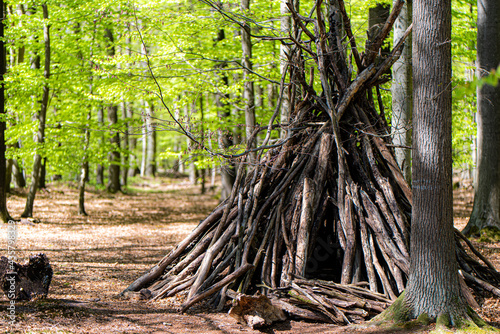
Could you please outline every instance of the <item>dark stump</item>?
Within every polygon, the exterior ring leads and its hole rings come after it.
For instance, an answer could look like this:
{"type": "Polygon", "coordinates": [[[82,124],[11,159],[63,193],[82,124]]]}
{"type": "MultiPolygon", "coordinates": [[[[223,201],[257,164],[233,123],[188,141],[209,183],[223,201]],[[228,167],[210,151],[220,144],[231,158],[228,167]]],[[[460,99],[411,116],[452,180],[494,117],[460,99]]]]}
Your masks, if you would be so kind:
{"type": "Polygon", "coordinates": [[[47,296],[53,273],[49,260],[45,254],[42,253],[30,256],[28,264],[21,265],[15,262],[11,261],[6,257],[0,257],[0,285],[6,296],[11,300],[31,300],[37,298],[43,298],[47,296]]]}

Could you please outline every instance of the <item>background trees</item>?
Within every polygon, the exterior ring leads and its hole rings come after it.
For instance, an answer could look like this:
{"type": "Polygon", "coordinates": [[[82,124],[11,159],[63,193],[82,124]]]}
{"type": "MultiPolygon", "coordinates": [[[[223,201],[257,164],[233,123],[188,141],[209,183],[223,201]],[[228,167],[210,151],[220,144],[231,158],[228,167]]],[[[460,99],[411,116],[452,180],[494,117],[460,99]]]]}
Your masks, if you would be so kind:
{"type": "MultiPolygon", "coordinates": [[[[86,155],[89,166],[87,175],[92,184],[113,185],[110,190],[115,191],[125,185],[127,180],[122,171],[120,181],[113,171],[117,168],[127,170],[127,175],[135,175],[142,160],[142,143],[152,151],[153,136],[141,136],[142,131],[153,128],[144,122],[151,119],[156,129],[156,160],[150,158],[149,170],[178,172],[177,167],[189,162],[198,167],[220,168],[227,189],[235,173],[231,168],[233,161],[212,157],[192,140],[187,141],[179,131],[178,122],[193,135],[193,139],[219,153],[238,153],[243,150],[246,125],[245,110],[255,112],[256,124],[266,124],[274,113],[283,64],[287,63],[285,50],[291,45],[281,45],[279,38],[297,33],[297,28],[288,25],[290,13],[280,3],[261,0],[249,2],[227,1],[217,4],[210,1],[194,2],[136,2],[134,7],[127,0],[110,4],[101,0],[87,2],[76,0],[71,2],[53,1],[46,4],[51,17],[44,21],[40,2],[33,2],[29,7],[21,1],[11,1],[8,5],[7,38],[8,70],[6,78],[7,114],[7,156],[13,171],[22,170],[11,177],[13,181],[32,174],[35,149],[46,162],[47,179],[80,180],[81,163],[86,155]],[[50,87],[44,143],[37,143],[31,134],[40,123],[34,119],[33,97],[38,96],[46,83],[50,87]],[[51,79],[44,78],[43,70],[30,67],[29,58],[39,57],[44,64],[43,27],[46,21],[51,25],[51,79]],[[115,109],[119,107],[111,125],[104,118],[104,113],[115,109]],[[144,46],[148,46],[149,64],[155,79],[148,70],[144,46]],[[154,117],[143,117],[151,114],[148,107],[151,101],[155,107],[154,117]],[[217,13],[218,6],[229,14],[225,19],[217,13]],[[255,87],[253,97],[245,97],[250,91],[251,81],[255,87]],[[169,111],[158,100],[160,94],[156,81],[161,89],[161,95],[169,111]],[[203,108],[203,135],[199,130],[203,108]],[[183,116],[186,105],[190,111],[189,118],[183,116]],[[86,132],[90,143],[84,145],[86,132]],[[251,8],[242,13],[242,5],[251,8]],[[113,39],[111,44],[109,34],[111,30],[113,39]],[[252,59],[248,58],[250,45],[252,59]]],[[[460,41],[471,39],[471,29],[463,29],[464,25],[470,26],[475,10],[473,2],[454,2],[455,22],[453,36],[455,82],[462,85],[466,80],[474,52],[473,46],[465,52],[460,41]]],[[[471,118],[474,100],[470,95],[454,101],[454,167],[471,166],[471,118]]],[[[348,12],[352,14],[352,27],[362,52],[368,26],[368,9],[377,3],[391,5],[390,1],[366,1],[348,4],[348,12]]],[[[380,96],[384,103],[387,122],[395,124],[391,106],[390,81],[381,85],[380,96]]],[[[297,91],[288,85],[281,99],[282,105],[297,91]]],[[[304,15],[312,10],[311,4],[303,3],[300,10],[304,15]]],[[[271,144],[280,136],[277,129],[271,133],[271,144]]],[[[264,135],[258,135],[256,146],[264,139],[264,135]]],[[[320,84],[317,76],[312,84],[316,87],[320,84]]]]}
{"type": "Polygon", "coordinates": [[[4,76],[6,72],[6,67],[4,35],[4,26],[6,18],[5,16],[6,10],[5,12],[4,0],[0,1],[1,18],[0,27],[0,101],[0,177],[0,222],[7,223],[10,217],[7,208],[6,196],[7,186],[7,168],[5,136],[6,122],[5,118],[6,114],[5,105],[5,91],[4,76]]]}
{"type": "MultiPolygon", "coordinates": [[[[470,234],[476,233],[481,229],[487,227],[495,227],[500,230],[500,156],[499,152],[500,142],[500,86],[486,83],[478,89],[477,126],[477,151],[478,163],[473,212],[463,233],[470,234]]],[[[500,14],[500,4],[496,1],[478,0],[477,51],[478,73],[480,78],[486,77],[496,70],[500,64],[500,45],[491,42],[500,38],[500,22],[498,18],[500,14]]]]}

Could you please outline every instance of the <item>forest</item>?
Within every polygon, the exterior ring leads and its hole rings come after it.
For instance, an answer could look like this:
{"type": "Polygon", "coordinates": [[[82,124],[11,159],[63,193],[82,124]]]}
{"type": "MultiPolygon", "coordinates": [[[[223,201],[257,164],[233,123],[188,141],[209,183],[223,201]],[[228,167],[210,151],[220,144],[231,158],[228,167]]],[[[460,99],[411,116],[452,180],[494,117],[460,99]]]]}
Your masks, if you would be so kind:
{"type": "Polygon", "coordinates": [[[0,25],[0,211],[3,239],[0,263],[0,284],[6,295],[0,299],[4,332],[131,332],[202,333],[272,331],[299,333],[372,333],[380,328],[408,333],[453,328],[463,332],[496,332],[500,326],[500,161],[499,74],[500,5],[493,0],[368,0],[114,1],[49,0],[43,1],[0,1],[4,16],[0,25]],[[154,314],[162,314],[163,320],[154,322],[154,314]]]}

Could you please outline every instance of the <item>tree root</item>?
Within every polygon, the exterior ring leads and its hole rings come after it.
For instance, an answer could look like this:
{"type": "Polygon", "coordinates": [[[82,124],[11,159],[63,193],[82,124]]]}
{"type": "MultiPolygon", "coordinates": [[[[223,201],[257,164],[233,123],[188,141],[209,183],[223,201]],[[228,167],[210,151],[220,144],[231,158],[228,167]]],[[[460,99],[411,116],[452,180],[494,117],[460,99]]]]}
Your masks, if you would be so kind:
{"type": "Polygon", "coordinates": [[[436,333],[447,333],[451,332],[456,333],[498,333],[499,330],[489,325],[469,306],[467,306],[467,314],[463,315],[459,315],[447,313],[443,313],[434,318],[429,317],[426,313],[421,314],[417,316],[413,315],[411,307],[405,300],[405,293],[403,292],[391,306],[368,322],[368,326],[373,326],[382,328],[385,330],[404,330],[423,328],[435,323],[436,333]]]}

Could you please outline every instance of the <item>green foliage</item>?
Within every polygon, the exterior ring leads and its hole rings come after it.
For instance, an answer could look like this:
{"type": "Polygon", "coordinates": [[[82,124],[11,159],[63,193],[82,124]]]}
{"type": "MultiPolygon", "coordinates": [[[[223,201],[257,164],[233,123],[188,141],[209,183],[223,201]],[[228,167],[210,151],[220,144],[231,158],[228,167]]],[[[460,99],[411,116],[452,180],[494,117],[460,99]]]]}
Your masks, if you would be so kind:
{"type": "Polygon", "coordinates": [[[452,68],[453,101],[452,122],[453,165],[455,170],[470,170],[473,166],[473,161],[472,157],[473,149],[473,138],[475,138],[476,130],[474,115],[476,110],[476,89],[471,87],[478,85],[475,79],[476,42],[476,28],[477,6],[475,1],[467,0],[453,0],[452,5],[452,55],[453,59],[452,68]]]}
{"type": "MultiPolygon", "coordinates": [[[[107,156],[112,147],[109,140],[114,130],[123,135],[129,125],[130,136],[137,139],[137,147],[129,151],[122,147],[120,153],[141,156],[142,129],[146,113],[145,102],[155,105],[154,121],[158,134],[157,150],[167,166],[172,166],[179,157],[185,161],[190,154],[199,168],[207,168],[222,162],[203,149],[189,144],[176,121],[213,152],[236,153],[243,151],[244,124],[242,92],[243,88],[241,60],[241,28],[236,22],[248,22],[254,35],[280,36],[280,10],[278,1],[252,0],[249,13],[241,13],[239,0],[223,1],[224,16],[203,2],[187,1],[114,1],[52,0],[48,2],[51,43],[50,105],[48,110],[45,144],[36,144],[33,137],[38,125],[36,119],[44,83],[43,72],[44,57],[43,24],[40,1],[31,2],[30,11],[21,0],[9,1],[6,34],[9,69],[6,77],[8,120],[8,157],[18,159],[24,166],[28,175],[35,150],[48,158],[48,172],[73,178],[85,156],[93,163],[107,164],[107,156]],[[110,104],[117,104],[121,116],[123,103],[133,106],[133,117],[122,118],[112,129],[108,125],[106,110],[110,104]],[[219,146],[219,131],[232,134],[237,144],[226,151],[219,146]],[[91,129],[89,148],[83,148],[84,129],[91,129]],[[40,57],[41,68],[33,68],[32,61],[36,56],[40,57]],[[105,36],[106,28],[113,32],[113,44],[105,36]],[[104,107],[104,122],[98,122],[98,111],[104,107]],[[108,55],[113,47],[116,56],[108,55]],[[221,102],[216,104],[216,94],[221,102]]],[[[455,167],[468,168],[471,164],[471,144],[475,133],[474,114],[476,101],[475,92],[480,84],[497,82],[498,72],[480,80],[474,80],[476,2],[471,0],[453,0],[453,72],[454,76],[453,137],[455,167]]],[[[276,107],[277,84],[280,80],[280,42],[253,38],[253,79],[262,92],[262,103],[256,108],[257,122],[262,125],[267,124],[276,107]]],[[[368,20],[368,9],[378,3],[392,4],[389,0],[347,1],[346,6],[360,53],[364,50],[368,20]]],[[[380,88],[386,115],[390,121],[391,111],[390,82],[380,88]]],[[[300,9],[302,15],[308,15],[312,8],[312,2],[303,2],[300,9]]],[[[314,61],[305,55],[306,67],[314,66],[314,61]]],[[[317,74],[313,85],[317,91],[321,89],[317,74]]],[[[276,139],[280,132],[274,131],[271,139],[276,139]]]]}

